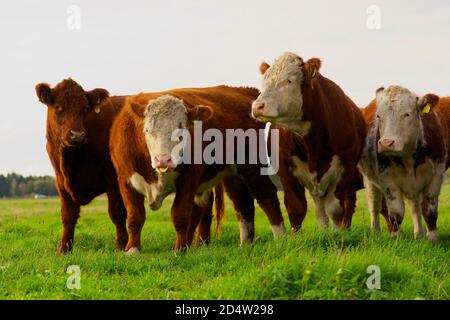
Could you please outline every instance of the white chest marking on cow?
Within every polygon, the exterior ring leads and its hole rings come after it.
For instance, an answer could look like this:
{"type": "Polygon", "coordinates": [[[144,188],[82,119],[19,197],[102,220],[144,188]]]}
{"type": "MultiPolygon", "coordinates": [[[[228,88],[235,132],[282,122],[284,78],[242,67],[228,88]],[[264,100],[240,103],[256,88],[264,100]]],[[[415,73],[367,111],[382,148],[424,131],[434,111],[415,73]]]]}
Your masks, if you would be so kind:
{"type": "Polygon", "coordinates": [[[328,227],[328,220],[327,216],[332,219],[336,227],[338,227],[343,210],[339,200],[335,196],[335,191],[345,169],[341,165],[339,157],[335,155],[332,157],[329,168],[318,182],[316,172],[311,172],[307,163],[302,161],[297,157],[295,156],[291,158],[293,165],[292,172],[294,176],[296,176],[300,183],[308,189],[315,201],[319,225],[323,228],[328,227]]]}
{"type": "Polygon", "coordinates": [[[294,156],[291,158],[293,163],[293,168],[292,173],[296,176],[300,183],[304,185],[310,192],[313,197],[323,197],[330,191],[330,187],[337,184],[343,172],[343,168],[340,163],[339,157],[335,155],[332,158],[330,165],[330,167],[321,178],[320,181],[317,181],[317,172],[311,172],[309,169],[308,163],[301,161],[298,157],[294,156]]]}
{"type": "Polygon", "coordinates": [[[129,178],[129,182],[135,190],[146,197],[152,210],[157,210],[160,208],[165,197],[174,192],[175,192],[175,181],[178,175],[178,172],[166,172],[166,173],[158,175],[158,180],[152,183],[148,183],[139,173],[135,173],[129,178]]]}

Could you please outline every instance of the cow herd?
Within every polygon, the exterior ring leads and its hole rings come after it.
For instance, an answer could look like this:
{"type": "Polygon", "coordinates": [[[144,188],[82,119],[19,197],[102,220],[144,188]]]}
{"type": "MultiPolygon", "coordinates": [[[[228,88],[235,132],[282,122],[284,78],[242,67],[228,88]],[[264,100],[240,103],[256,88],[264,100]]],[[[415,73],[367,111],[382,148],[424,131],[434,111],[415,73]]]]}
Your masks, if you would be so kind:
{"type": "MultiPolygon", "coordinates": [[[[158,210],[167,196],[174,193],[170,216],[176,232],[175,250],[184,252],[196,236],[196,244],[208,243],[211,236],[211,226],[215,207],[218,232],[224,212],[224,193],[230,198],[239,224],[241,245],[254,239],[255,199],[268,218],[275,238],[285,234],[286,230],[273,178],[260,172],[267,164],[248,160],[263,149],[269,154],[278,153],[277,177],[284,191],[284,201],[292,230],[300,229],[307,211],[306,188],[314,200],[319,227],[327,228],[330,220],[335,228],[349,229],[356,206],[356,192],[365,187],[373,231],[380,230],[379,213],[384,216],[389,232],[394,236],[398,235],[405,211],[404,198],[410,202],[415,237],[425,237],[422,215],[426,224],[428,239],[438,241],[437,226],[438,200],[445,173],[449,165],[450,99],[428,94],[420,97],[403,87],[393,86],[378,89],[374,100],[365,108],[359,109],[338,85],[320,73],[321,61],[316,58],[305,61],[294,53],[283,53],[271,66],[264,62],[259,66],[263,78],[261,91],[254,88],[221,86],[205,88],[187,88],[125,96],[112,96],[104,89],[85,90],[72,79],[65,79],[52,88],[46,83],[37,84],[36,91],[39,100],[47,106],[47,151],[55,171],[57,187],[60,195],[63,232],[57,251],[64,254],[72,249],[75,229],[81,207],[103,193],[107,194],[109,215],[116,227],[116,248],[135,255],[141,250],[141,233],[146,217],[145,200],[152,210],[158,210]],[[256,135],[251,139],[230,142],[216,138],[232,129],[247,132],[265,129],[268,121],[280,136],[276,148],[263,137],[256,135]],[[179,145],[196,134],[173,138],[176,131],[192,133],[197,123],[216,134],[215,139],[206,138],[174,152],[179,145]],[[232,161],[179,161],[189,153],[194,157],[211,148],[211,140],[224,151],[219,155],[232,161]]],[[[275,139],[273,133],[267,140],[275,139]]]]}

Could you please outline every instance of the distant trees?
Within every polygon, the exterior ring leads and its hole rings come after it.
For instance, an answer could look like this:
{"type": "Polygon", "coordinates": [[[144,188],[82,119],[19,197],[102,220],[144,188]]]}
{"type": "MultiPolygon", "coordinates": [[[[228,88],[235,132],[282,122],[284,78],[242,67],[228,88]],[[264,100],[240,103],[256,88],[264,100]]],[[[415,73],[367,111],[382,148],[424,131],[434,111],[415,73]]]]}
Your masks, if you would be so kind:
{"type": "Polygon", "coordinates": [[[49,196],[58,195],[57,190],[55,184],[55,179],[50,176],[23,176],[15,173],[11,173],[6,175],[0,175],[0,198],[9,197],[26,197],[33,196],[37,194],[43,194],[49,196]]]}

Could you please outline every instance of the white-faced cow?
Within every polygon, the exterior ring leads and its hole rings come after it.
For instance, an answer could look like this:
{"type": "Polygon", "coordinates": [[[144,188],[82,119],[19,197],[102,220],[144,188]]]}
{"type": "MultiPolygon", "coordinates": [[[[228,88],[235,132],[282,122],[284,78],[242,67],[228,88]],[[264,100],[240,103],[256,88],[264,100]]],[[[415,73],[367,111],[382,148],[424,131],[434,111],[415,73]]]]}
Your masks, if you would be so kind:
{"type": "MultiPolygon", "coordinates": [[[[250,128],[257,129],[263,126],[252,119],[249,114],[251,103],[258,94],[257,90],[250,88],[236,88],[223,86],[209,88],[177,89],[164,92],[143,94],[130,98],[112,128],[110,144],[113,162],[116,168],[120,188],[128,214],[129,238],[126,251],[138,251],[140,247],[140,233],[145,220],[145,212],[143,202],[145,195],[153,208],[158,208],[163,198],[170,193],[176,193],[171,212],[171,216],[177,235],[174,249],[184,251],[190,242],[192,221],[196,206],[200,206],[203,193],[222,181],[226,191],[233,203],[240,223],[241,243],[253,240],[254,232],[254,212],[253,195],[268,216],[275,236],[285,233],[284,224],[275,187],[267,176],[261,175],[259,165],[233,165],[201,162],[201,164],[178,163],[172,156],[172,149],[178,143],[171,140],[174,129],[187,128],[193,137],[193,120],[201,120],[204,131],[210,128],[218,129],[225,137],[225,130],[239,128],[245,131],[250,128]]],[[[208,143],[200,141],[200,148],[202,152],[208,143]]],[[[191,150],[194,157],[195,150],[191,150]]]]}
{"type": "Polygon", "coordinates": [[[351,219],[355,209],[356,190],[362,187],[362,180],[356,167],[364,144],[365,134],[365,122],[359,109],[334,82],[322,76],[319,71],[321,64],[319,59],[313,58],[305,62],[302,58],[293,53],[284,53],[270,66],[264,61],[259,68],[263,75],[262,92],[252,105],[252,114],[257,120],[274,123],[288,129],[293,135],[292,140],[291,171],[298,181],[308,189],[315,201],[320,226],[324,227],[328,226],[328,216],[336,227],[348,228],[351,224],[351,219]]]}
{"type": "Polygon", "coordinates": [[[370,125],[365,147],[360,162],[360,168],[363,173],[368,196],[369,206],[374,228],[378,228],[378,216],[380,208],[381,199],[384,195],[392,227],[391,234],[398,235],[400,225],[403,219],[405,209],[403,198],[410,201],[413,220],[415,237],[422,237],[424,233],[421,221],[422,213],[428,228],[428,238],[434,241],[438,239],[438,235],[436,226],[438,211],[438,199],[448,160],[448,132],[446,126],[442,124],[437,114],[433,110],[440,98],[435,95],[430,94],[420,97],[405,88],[398,86],[378,89],[376,95],[376,111],[370,125]]]}

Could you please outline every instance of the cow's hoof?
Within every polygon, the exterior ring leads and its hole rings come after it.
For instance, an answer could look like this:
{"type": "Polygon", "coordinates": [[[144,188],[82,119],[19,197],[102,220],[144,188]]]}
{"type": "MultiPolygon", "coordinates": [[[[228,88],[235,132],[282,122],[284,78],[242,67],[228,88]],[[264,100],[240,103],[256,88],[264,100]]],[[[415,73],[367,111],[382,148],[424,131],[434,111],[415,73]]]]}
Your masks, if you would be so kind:
{"type": "Polygon", "coordinates": [[[127,256],[139,256],[140,254],[140,252],[138,248],[136,247],[132,247],[126,251],[125,254],[127,256]]]}
{"type": "Polygon", "coordinates": [[[378,225],[378,227],[372,227],[371,232],[372,230],[372,234],[376,235],[380,235],[381,231],[381,229],[378,225]]]}
{"type": "Polygon", "coordinates": [[[414,233],[414,239],[419,240],[424,238],[424,234],[422,233],[414,233]]]}
{"type": "Polygon", "coordinates": [[[390,234],[392,238],[396,238],[400,235],[400,231],[392,231],[390,234]]]}
{"type": "Polygon", "coordinates": [[[63,255],[71,253],[72,248],[70,244],[65,244],[59,243],[57,247],[56,253],[60,255],[63,255]]]}
{"type": "Polygon", "coordinates": [[[281,225],[272,225],[272,229],[273,235],[275,239],[279,238],[285,235],[286,233],[286,229],[283,223],[279,224],[281,225]]]}
{"type": "Polygon", "coordinates": [[[439,239],[438,232],[435,230],[431,231],[430,230],[427,234],[428,240],[429,240],[435,243],[436,241],[437,243],[439,239]]]}

